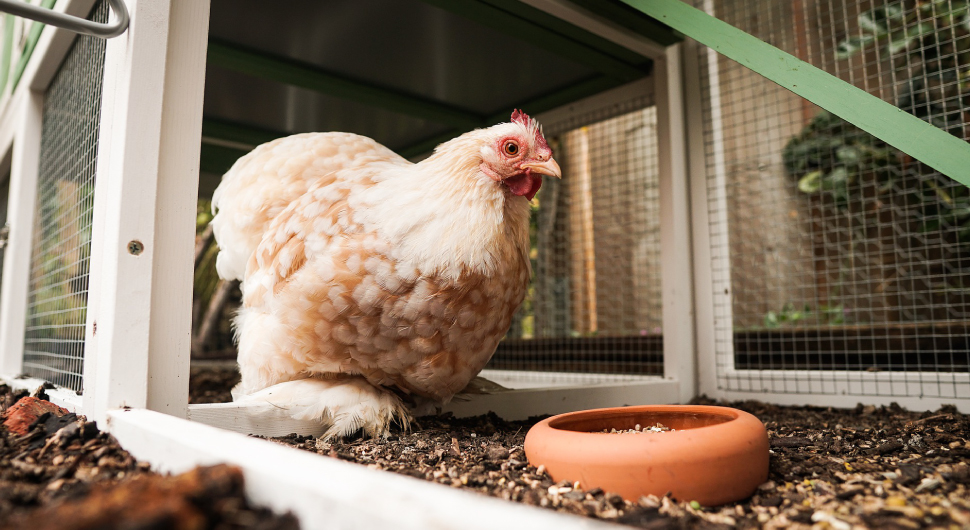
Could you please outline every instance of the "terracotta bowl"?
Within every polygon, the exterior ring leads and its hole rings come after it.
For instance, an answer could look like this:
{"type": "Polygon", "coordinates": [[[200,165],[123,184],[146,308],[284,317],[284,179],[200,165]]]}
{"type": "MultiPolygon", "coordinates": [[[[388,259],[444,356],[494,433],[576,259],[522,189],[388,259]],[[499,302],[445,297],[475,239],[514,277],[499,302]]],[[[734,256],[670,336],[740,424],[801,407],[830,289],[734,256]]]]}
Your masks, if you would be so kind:
{"type": "Polygon", "coordinates": [[[529,462],[536,466],[542,465],[554,480],[578,481],[584,489],[599,487],[635,502],[640,496],[652,494],[662,496],[669,492],[678,500],[698,502],[703,505],[712,506],[740,500],[749,496],[768,478],[769,442],[764,425],[756,417],[736,409],[714,406],[664,405],[598,409],[563,414],[549,418],[535,425],[527,434],[524,449],[529,462]],[[601,431],[634,429],[638,423],[643,429],[658,423],[673,430],[664,432],[610,434],[601,431]]]}

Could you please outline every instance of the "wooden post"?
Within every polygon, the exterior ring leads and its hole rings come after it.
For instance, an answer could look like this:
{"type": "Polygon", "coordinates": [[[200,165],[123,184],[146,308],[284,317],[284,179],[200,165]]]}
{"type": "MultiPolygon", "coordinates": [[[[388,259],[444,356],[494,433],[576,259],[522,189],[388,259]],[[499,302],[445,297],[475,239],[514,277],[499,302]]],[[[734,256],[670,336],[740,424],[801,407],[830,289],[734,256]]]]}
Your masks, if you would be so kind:
{"type": "Polygon", "coordinates": [[[84,387],[84,412],[102,422],[108,410],[123,407],[145,407],[179,416],[186,416],[191,333],[192,271],[205,58],[209,3],[190,0],[136,0],[128,2],[132,21],[127,33],[107,43],[94,219],[84,387]]]}
{"type": "Polygon", "coordinates": [[[696,395],[695,325],[694,314],[690,203],[687,168],[686,131],[684,121],[684,104],[682,90],[682,70],[680,60],[680,45],[668,47],[665,59],[657,60],[654,75],[656,85],[658,122],[659,182],[661,225],[661,273],[663,305],[664,376],[679,381],[680,402],[687,402],[696,395]]]}
{"type": "Polygon", "coordinates": [[[37,183],[42,126],[43,98],[41,94],[26,90],[10,103],[20,106],[20,116],[14,121],[16,129],[14,135],[7,218],[10,231],[3,264],[3,283],[0,287],[0,374],[16,375],[22,372],[28,283],[36,201],[37,183]]]}

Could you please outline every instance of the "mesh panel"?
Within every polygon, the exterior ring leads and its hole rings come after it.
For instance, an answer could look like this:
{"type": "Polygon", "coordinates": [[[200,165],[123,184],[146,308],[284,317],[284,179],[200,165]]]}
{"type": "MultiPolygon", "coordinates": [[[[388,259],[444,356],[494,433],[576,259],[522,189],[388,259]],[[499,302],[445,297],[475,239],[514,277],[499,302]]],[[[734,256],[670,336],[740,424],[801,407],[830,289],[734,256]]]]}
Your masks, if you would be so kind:
{"type": "MultiPolygon", "coordinates": [[[[105,40],[80,35],[68,54],[45,97],[38,181],[38,197],[31,262],[24,360],[24,372],[81,392],[92,216],[105,40]]],[[[91,19],[102,22],[107,22],[107,4],[101,2],[94,8],[91,19]]]]}
{"type": "MultiPolygon", "coordinates": [[[[940,397],[970,396],[970,339],[970,192],[964,187],[728,59],[702,47],[700,53],[703,87],[719,385],[724,389],[940,397]]],[[[707,2],[694,3],[727,22],[966,140],[970,134],[970,9],[966,1],[815,2],[754,0],[707,2]]]]}
{"type": "Polygon", "coordinates": [[[640,97],[600,111],[570,118],[564,122],[542,124],[563,172],[563,180],[546,179],[534,205],[532,233],[534,277],[528,295],[506,339],[499,346],[489,368],[568,371],[628,374],[662,374],[662,349],[659,253],[660,248],[656,111],[648,97],[640,97]]]}

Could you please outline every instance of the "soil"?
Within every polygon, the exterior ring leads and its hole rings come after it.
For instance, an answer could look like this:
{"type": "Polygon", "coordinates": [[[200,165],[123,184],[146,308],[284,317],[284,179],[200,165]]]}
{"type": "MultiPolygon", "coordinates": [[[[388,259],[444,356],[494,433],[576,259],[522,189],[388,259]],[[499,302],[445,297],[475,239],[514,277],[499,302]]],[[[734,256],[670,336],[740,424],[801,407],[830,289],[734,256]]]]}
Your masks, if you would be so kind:
{"type": "MultiPolygon", "coordinates": [[[[224,529],[241,528],[295,530],[299,526],[292,515],[276,515],[267,509],[250,506],[245,497],[241,470],[228,466],[203,467],[177,476],[165,476],[150,471],[146,463],[138,462],[109,434],[99,431],[95,424],[42,400],[29,398],[26,391],[15,391],[0,383],[0,408],[4,421],[0,428],[0,530],[29,528],[39,530],[167,528],[224,529]]],[[[43,399],[43,388],[34,394],[43,399]]]]}
{"type": "MultiPolygon", "coordinates": [[[[274,441],[320,454],[510,500],[644,528],[807,528],[815,524],[833,528],[970,528],[970,474],[968,470],[970,419],[950,408],[920,414],[894,407],[858,407],[851,409],[776,406],[753,401],[726,404],[754,414],[766,424],[772,447],[769,479],[749,500],[708,509],[686,500],[650,497],[631,502],[599,489],[586,491],[568,482],[555,483],[542,470],[527,464],[522,447],[527,430],[541,418],[510,423],[494,415],[458,419],[450,417],[420,418],[412,433],[399,433],[384,440],[359,439],[332,443],[292,434],[274,441]]],[[[703,399],[697,403],[726,405],[703,399]]]]}
{"type": "MultiPolygon", "coordinates": [[[[540,418],[508,422],[492,414],[470,418],[445,416],[418,418],[410,433],[396,432],[385,440],[357,438],[331,442],[295,435],[272,439],[276,443],[496,497],[641,528],[965,528],[970,528],[970,441],[970,419],[949,406],[934,412],[910,412],[897,407],[859,406],[847,409],[779,406],[755,402],[716,403],[702,398],[697,403],[728,405],[752,413],[766,424],[772,449],[769,479],[750,499],[724,506],[702,507],[685,499],[647,497],[631,502],[599,489],[586,491],[573,484],[553,482],[541,469],[528,465],[522,447],[527,430],[540,418]]],[[[97,490],[117,484],[136,491],[135,481],[149,473],[103,433],[63,445],[40,424],[45,433],[27,441],[0,430],[0,522],[29,516],[34,523],[52,517],[50,507],[67,502],[100,503],[97,490]],[[31,450],[27,444],[43,442],[31,450]],[[56,454],[65,458],[55,465],[56,454]]],[[[229,389],[239,380],[235,370],[222,364],[194,367],[191,380],[193,402],[229,401],[229,389]]],[[[240,493],[227,503],[236,514],[216,528],[256,527],[271,528],[295,527],[293,519],[274,519],[266,512],[248,507],[240,493]]],[[[223,491],[237,483],[218,471],[223,491]]]]}

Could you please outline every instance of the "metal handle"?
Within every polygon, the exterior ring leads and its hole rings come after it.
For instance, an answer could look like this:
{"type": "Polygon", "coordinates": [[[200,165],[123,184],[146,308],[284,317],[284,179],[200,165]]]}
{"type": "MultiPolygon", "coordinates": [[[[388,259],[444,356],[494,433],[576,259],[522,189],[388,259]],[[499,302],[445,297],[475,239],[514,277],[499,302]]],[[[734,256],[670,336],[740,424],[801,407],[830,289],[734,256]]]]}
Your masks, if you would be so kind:
{"type": "Polygon", "coordinates": [[[41,7],[32,5],[16,0],[0,0],[0,11],[65,29],[81,34],[107,39],[121,35],[127,28],[129,24],[129,14],[123,0],[107,0],[110,7],[115,14],[117,19],[114,24],[100,23],[61,13],[41,7]]]}

